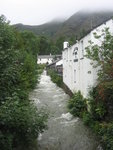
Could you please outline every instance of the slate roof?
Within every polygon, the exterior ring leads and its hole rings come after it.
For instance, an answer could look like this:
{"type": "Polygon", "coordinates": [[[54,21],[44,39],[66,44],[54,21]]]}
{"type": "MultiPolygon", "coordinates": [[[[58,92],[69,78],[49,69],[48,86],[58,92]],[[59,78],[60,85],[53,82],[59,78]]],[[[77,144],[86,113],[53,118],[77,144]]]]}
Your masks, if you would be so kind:
{"type": "Polygon", "coordinates": [[[39,60],[40,59],[44,58],[42,59],[47,58],[47,59],[50,58],[54,58],[53,55],[38,55],[39,60]]]}
{"type": "Polygon", "coordinates": [[[45,59],[43,58],[47,59],[45,58],[49,59],[50,58],[61,57],[61,55],[38,55],[39,60],[40,59],[45,59]]]}

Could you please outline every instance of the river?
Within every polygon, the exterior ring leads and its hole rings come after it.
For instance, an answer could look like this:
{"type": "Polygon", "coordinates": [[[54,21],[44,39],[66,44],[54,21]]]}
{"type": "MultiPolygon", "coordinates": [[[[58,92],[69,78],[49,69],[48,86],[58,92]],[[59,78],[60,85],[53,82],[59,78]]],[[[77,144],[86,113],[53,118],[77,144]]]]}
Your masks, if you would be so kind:
{"type": "Polygon", "coordinates": [[[67,107],[67,103],[69,99],[69,97],[62,89],[58,87],[51,81],[50,77],[46,75],[46,71],[44,71],[40,78],[39,84],[37,84],[37,86],[30,96],[30,99],[34,100],[38,108],[46,108],[50,115],[49,114],[48,125],[48,129],[43,132],[45,133],[40,134],[37,140],[38,140],[38,144],[39,150],[95,150],[99,149],[98,145],[98,141],[92,133],[83,123],[79,118],[75,118],[68,112],[67,107]]]}

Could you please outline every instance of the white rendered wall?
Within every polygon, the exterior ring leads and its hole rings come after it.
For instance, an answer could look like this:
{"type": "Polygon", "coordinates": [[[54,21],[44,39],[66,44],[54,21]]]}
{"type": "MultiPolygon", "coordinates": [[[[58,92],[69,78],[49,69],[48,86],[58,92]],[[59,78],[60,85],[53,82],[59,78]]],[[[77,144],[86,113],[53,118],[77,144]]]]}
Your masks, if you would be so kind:
{"type": "Polygon", "coordinates": [[[73,93],[76,91],[80,90],[83,96],[86,97],[88,96],[88,92],[91,87],[95,85],[96,85],[97,81],[97,72],[98,70],[91,65],[92,63],[92,61],[83,56],[83,51],[85,56],[86,52],[85,48],[90,45],[89,42],[90,40],[96,44],[100,45],[102,42],[103,38],[100,40],[94,38],[94,34],[92,33],[96,32],[96,33],[101,35],[102,31],[102,29],[105,29],[105,27],[109,27],[109,31],[113,34],[113,21],[112,19],[110,20],[93,30],[86,36],[79,41],[74,45],[73,46],[66,49],[64,49],[63,54],[63,81],[69,88],[73,93]],[[78,49],[76,57],[75,56],[73,53],[74,51],[78,46],[78,49]],[[75,60],[73,59],[78,58],[78,61],[76,62],[73,61],[75,60]],[[76,76],[75,78],[75,74],[76,72],[76,76]],[[76,78],[76,82],[75,80],[76,78]]]}

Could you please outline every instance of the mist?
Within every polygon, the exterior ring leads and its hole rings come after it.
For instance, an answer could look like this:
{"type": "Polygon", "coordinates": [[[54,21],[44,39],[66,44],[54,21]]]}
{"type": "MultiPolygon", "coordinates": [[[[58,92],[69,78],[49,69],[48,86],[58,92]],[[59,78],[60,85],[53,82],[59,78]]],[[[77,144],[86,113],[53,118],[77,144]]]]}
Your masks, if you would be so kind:
{"type": "Polygon", "coordinates": [[[69,18],[69,17],[80,10],[85,10],[89,12],[94,11],[109,11],[113,10],[113,0],[89,0],[85,1],[81,0],[42,0],[18,0],[20,1],[14,0],[2,0],[0,3],[0,15],[3,14],[7,17],[7,19],[11,21],[11,24],[22,23],[22,24],[37,25],[42,24],[48,22],[52,21],[50,20],[55,20],[55,18],[62,20],[62,18],[65,19],[69,18]]]}

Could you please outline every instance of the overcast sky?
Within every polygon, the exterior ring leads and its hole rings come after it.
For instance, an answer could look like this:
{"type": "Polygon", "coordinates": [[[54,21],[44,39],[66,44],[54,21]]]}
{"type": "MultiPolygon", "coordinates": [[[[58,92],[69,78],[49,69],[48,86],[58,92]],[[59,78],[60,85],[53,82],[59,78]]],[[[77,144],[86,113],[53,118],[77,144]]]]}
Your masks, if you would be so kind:
{"type": "Polygon", "coordinates": [[[7,17],[7,19],[11,21],[11,24],[20,23],[32,25],[37,25],[42,24],[46,22],[50,21],[56,18],[60,18],[67,17],[67,18],[77,11],[85,8],[88,9],[88,8],[93,9],[112,9],[113,11],[113,0],[0,0],[0,15],[3,14],[7,17]]]}

